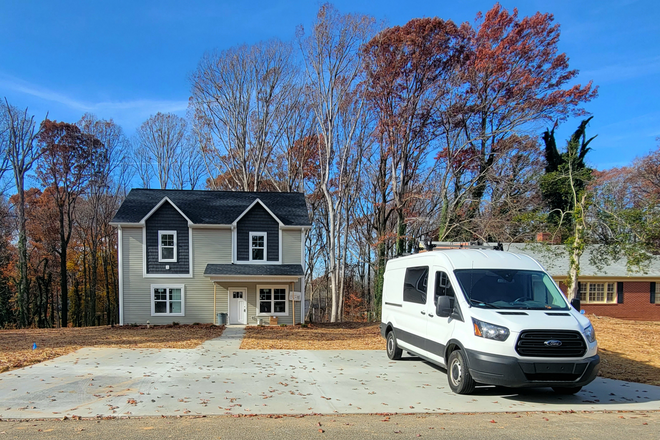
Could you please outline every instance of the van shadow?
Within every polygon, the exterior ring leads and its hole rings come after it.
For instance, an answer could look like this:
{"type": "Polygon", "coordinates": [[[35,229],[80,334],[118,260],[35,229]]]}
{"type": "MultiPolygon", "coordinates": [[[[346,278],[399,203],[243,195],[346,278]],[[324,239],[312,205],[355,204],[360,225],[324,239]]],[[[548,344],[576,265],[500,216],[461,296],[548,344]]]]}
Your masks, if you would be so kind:
{"type": "MultiPolygon", "coordinates": [[[[577,406],[602,406],[605,411],[607,405],[633,404],[638,403],[660,402],[660,386],[651,385],[629,381],[610,379],[599,375],[593,382],[583,387],[581,391],[574,395],[563,395],[555,393],[550,387],[528,388],[514,388],[486,385],[478,385],[471,395],[475,396],[494,397],[519,402],[543,404],[571,404],[577,406]]],[[[631,363],[640,364],[640,362],[632,361],[616,353],[601,353],[601,370],[605,367],[604,374],[609,373],[607,368],[613,365],[626,365],[631,369],[631,363]]],[[[446,382],[446,369],[418,357],[409,355],[402,357],[401,361],[419,361],[442,374],[438,379],[446,382]]],[[[637,369],[645,368],[659,376],[660,369],[650,365],[642,363],[644,365],[635,365],[637,369]]]]}

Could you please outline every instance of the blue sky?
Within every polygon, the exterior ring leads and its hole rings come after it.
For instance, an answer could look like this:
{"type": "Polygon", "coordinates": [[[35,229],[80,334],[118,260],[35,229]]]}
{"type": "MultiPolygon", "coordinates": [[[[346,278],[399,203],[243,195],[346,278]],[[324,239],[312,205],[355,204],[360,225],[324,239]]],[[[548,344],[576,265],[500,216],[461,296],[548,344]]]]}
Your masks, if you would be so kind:
{"type": "MultiPolygon", "coordinates": [[[[185,114],[190,86],[188,79],[204,52],[276,37],[285,40],[293,38],[297,25],[310,26],[320,3],[316,1],[132,1],[54,1],[6,0],[0,4],[0,95],[19,107],[28,107],[39,121],[48,113],[51,119],[75,122],[84,112],[91,112],[102,118],[114,118],[130,136],[140,123],[158,111],[185,114]]],[[[590,157],[591,164],[599,169],[625,165],[654,149],[660,144],[656,139],[660,134],[660,2],[625,0],[615,1],[520,0],[500,2],[507,9],[518,7],[521,15],[530,15],[538,11],[552,13],[563,30],[559,48],[569,56],[571,68],[580,69],[579,83],[592,79],[600,88],[599,97],[585,107],[595,116],[588,130],[589,135],[599,134],[590,157]]],[[[473,21],[477,11],[485,11],[493,7],[494,1],[382,1],[345,0],[333,2],[340,11],[370,14],[390,25],[400,25],[412,18],[436,16],[458,22],[473,21]]],[[[558,137],[564,140],[577,126],[580,120],[570,120],[559,128],[558,137]]]]}

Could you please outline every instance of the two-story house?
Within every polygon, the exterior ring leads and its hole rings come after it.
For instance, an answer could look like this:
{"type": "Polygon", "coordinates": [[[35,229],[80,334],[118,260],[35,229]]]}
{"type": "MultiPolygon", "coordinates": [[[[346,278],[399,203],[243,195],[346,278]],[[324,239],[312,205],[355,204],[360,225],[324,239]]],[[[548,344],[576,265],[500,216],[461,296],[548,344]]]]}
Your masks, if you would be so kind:
{"type": "Polygon", "coordinates": [[[258,324],[276,316],[279,323],[289,324],[302,322],[304,315],[304,252],[305,234],[311,227],[304,195],[299,193],[132,189],[111,222],[118,230],[118,261],[120,324],[145,323],[157,324],[184,323],[217,323],[217,316],[226,312],[229,324],[258,324]]]}

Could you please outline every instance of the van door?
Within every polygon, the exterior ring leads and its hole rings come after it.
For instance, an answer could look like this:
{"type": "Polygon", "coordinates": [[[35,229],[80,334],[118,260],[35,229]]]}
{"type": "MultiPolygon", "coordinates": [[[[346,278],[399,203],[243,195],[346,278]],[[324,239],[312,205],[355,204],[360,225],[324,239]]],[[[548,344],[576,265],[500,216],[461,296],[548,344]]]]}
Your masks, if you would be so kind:
{"type": "MultiPolygon", "coordinates": [[[[429,274],[429,266],[407,267],[404,279],[403,292],[402,313],[405,318],[398,323],[397,334],[397,338],[405,343],[420,349],[424,351],[426,332],[426,309],[429,274]]],[[[402,347],[407,348],[404,343],[402,347]]]]}
{"type": "Polygon", "coordinates": [[[426,314],[427,312],[427,324],[426,351],[433,355],[440,362],[444,365],[444,352],[447,342],[452,334],[455,321],[455,317],[442,317],[436,316],[436,309],[437,301],[440,296],[448,296],[452,299],[451,304],[455,305],[455,292],[450,279],[446,270],[442,268],[433,268],[431,280],[433,280],[433,288],[428,296],[426,314]]]}

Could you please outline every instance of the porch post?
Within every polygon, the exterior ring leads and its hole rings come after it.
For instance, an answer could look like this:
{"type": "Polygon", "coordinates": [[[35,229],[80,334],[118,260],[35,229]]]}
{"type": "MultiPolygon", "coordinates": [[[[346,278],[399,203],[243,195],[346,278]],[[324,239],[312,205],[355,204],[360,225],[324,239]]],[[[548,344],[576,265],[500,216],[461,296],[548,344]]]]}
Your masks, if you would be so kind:
{"type": "Polygon", "coordinates": [[[217,316],[216,311],[216,291],[217,285],[214,280],[213,284],[214,288],[214,295],[213,314],[213,322],[216,323],[217,316]]]}

